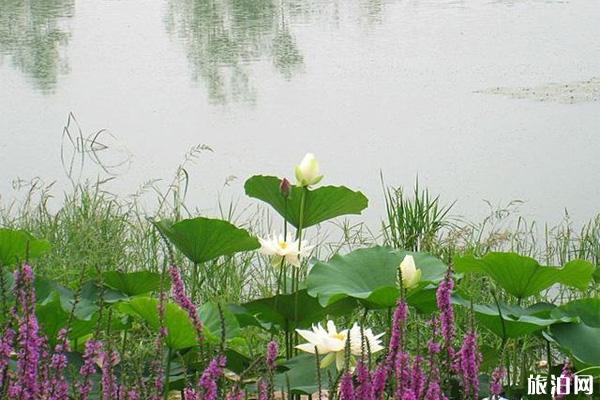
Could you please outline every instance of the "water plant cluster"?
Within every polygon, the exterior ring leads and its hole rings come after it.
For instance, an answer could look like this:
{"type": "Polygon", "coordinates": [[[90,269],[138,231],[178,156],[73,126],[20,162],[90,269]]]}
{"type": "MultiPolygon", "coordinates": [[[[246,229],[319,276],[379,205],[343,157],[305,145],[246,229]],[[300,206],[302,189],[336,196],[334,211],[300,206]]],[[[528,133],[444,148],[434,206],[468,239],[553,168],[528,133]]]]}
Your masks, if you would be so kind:
{"type": "MultiPolygon", "coordinates": [[[[141,264],[133,268],[107,268],[121,243],[115,242],[105,250],[106,258],[86,258],[86,248],[78,247],[82,265],[63,274],[51,274],[43,265],[50,252],[68,254],[70,247],[52,250],[52,242],[19,229],[0,228],[0,335],[0,397],[10,399],[35,400],[99,399],[270,400],[278,399],[405,400],[555,398],[598,399],[600,368],[600,271],[589,257],[571,259],[558,266],[541,265],[535,258],[513,252],[483,251],[454,252],[437,251],[437,235],[447,209],[437,206],[437,200],[418,195],[409,203],[401,192],[387,192],[388,220],[384,244],[366,243],[346,251],[341,247],[326,257],[310,228],[344,215],[360,214],[369,204],[364,194],[344,186],[323,185],[318,160],[310,153],[295,167],[293,184],[288,178],[258,175],[246,179],[245,194],[268,205],[279,215],[278,229],[260,236],[225,219],[199,217],[152,218],[150,227],[165,250],[157,268],[141,264]],[[260,292],[237,280],[239,265],[269,283],[260,292]],[[547,395],[527,394],[533,376],[546,378],[540,387],[547,395]],[[577,377],[592,376],[590,387],[576,385],[577,377]],[[231,290],[240,291],[239,301],[231,301],[231,290]]],[[[110,228],[98,224],[99,242],[111,237],[110,228]]]]}

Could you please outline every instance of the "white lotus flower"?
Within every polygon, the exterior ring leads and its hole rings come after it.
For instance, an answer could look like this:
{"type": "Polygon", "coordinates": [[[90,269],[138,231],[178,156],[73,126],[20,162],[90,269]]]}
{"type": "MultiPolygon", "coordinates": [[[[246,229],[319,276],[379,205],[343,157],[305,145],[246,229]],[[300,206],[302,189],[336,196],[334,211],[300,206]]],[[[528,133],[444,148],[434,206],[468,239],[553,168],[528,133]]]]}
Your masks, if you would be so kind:
{"type": "Polygon", "coordinates": [[[362,354],[363,338],[365,343],[365,350],[368,351],[372,354],[380,351],[384,349],[382,342],[380,339],[385,333],[382,333],[375,335],[370,328],[362,330],[362,335],[361,332],[361,327],[355,323],[350,330],[350,348],[351,354],[357,356],[361,356],[362,354]]]}
{"type": "Polygon", "coordinates": [[[326,368],[335,360],[337,369],[341,371],[344,367],[345,356],[344,358],[348,330],[338,331],[333,321],[329,320],[327,323],[327,330],[323,328],[321,324],[313,325],[311,330],[306,330],[296,329],[298,334],[309,342],[302,344],[296,346],[299,350],[313,354],[315,354],[315,347],[319,354],[325,356],[321,362],[321,368],[326,368]]]}
{"type": "Polygon", "coordinates": [[[282,235],[278,236],[273,235],[272,237],[266,239],[258,238],[261,245],[261,253],[272,257],[272,264],[275,266],[279,266],[283,258],[286,262],[296,267],[300,267],[300,258],[310,250],[313,246],[303,244],[301,251],[298,240],[294,241],[285,240],[282,235]]]}
{"type": "Polygon", "coordinates": [[[360,326],[355,323],[351,329],[338,332],[333,321],[329,320],[327,323],[327,330],[323,328],[320,324],[316,326],[313,325],[312,330],[303,330],[297,329],[298,334],[308,341],[308,343],[301,344],[295,347],[301,350],[315,355],[315,347],[319,354],[325,356],[321,362],[321,368],[327,368],[335,359],[337,370],[343,370],[345,361],[345,353],[347,344],[348,336],[350,341],[350,352],[352,356],[362,356],[362,337],[364,337],[365,343],[365,350],[369,350],[372,354],[380,351],[384,348],[380,339],[385,333],[375,335],[370,328],[361,330],[360,326]]]}
{"type": "Polygon", "coordinates": [[[417,269],[412,255],[406,255],[400,265],[401,274],[402,278],[402,285],[406,288],[411,288],[417,285],[421,279],[422,274],[420,269],[417,269]]]}
{"type": "Polygon", "coordinates": [[[320,174],[319,176],[320,170],[319,164],[315,157],[313,153],[307,153],[302,160],[300,164],[295,167],[295,175],[299,185],[302,186],[309,186],[317,184],[324,177],[320,174]]]}

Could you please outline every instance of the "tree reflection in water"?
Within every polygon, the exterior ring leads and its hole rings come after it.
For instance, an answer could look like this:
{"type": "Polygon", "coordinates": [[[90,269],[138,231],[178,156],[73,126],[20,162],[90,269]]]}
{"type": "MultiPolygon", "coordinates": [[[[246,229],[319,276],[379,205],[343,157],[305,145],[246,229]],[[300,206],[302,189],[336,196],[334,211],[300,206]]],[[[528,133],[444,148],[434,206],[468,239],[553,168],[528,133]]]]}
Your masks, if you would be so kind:
{"type": "Polygon", "coordinates": [[[66,22],[74,14],[74,0],[0,0],[0,62],[9,62],[25,75],[37,88],[46,93],[55,90],[58,76],[68,72],[68,62],[66,54],[66,47],[70,34],[66,22]]]}
{"type": "Polygon", "coordinates": [[[285,79],[291,79],[293,75],[302,70],[303,58],[287,22],[286,5],[272,0],[169,0],[166,22],[168,32],[183,43],[193,72],[193,78],[205,83],[210,103],[223,104],[231,102],[255,103],[258,91],[252,78],[252,69],[269,61],[285,79]]]}

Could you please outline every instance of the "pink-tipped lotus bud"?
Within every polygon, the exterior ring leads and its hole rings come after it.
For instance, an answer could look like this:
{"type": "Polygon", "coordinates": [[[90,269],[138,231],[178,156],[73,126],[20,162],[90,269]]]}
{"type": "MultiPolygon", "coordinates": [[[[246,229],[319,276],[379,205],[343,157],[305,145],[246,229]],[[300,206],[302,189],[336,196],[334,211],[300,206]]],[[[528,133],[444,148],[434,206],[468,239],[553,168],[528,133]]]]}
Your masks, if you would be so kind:
{"type": "Polygon", "coordinates": [[[290,196],[291,192],[291,188],[292,186],[290,182],[287,178],[283,178],[280,183],[279,189],[283,197],[287,199],[290,196]]]}

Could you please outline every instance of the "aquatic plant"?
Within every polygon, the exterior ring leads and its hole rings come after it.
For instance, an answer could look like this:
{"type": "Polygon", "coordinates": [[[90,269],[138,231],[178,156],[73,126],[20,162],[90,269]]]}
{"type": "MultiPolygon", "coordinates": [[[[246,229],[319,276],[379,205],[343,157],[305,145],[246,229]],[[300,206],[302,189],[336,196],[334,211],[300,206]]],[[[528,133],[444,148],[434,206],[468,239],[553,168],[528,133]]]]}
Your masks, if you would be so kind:
{"type": "Polygon", "coordinates": [[[346,214],[360,214],[369,203],[363,194],[343,186],[320,186],[324,177],[314,156],[307,154],[295,170],[296,186],[286,178],[258,175],[249,178],[245,185],[246,194],[269,205],[281,218],[282,236],[261,240],[252,230],[215,217],[161,218],[146,222],[162,252],[150,267],[118,269],[114,256],[85,258],[85,264],[68,287],[59,279],[50,279],[41,265],[57,257],[50,243],[18,229],[0,228],[0,397],[28,400],[106,399],[135,400],[180,398],[194,400],[299,398],[304,395],[335,400],[424,400],[518,397],[531,371],[548,374],[559,359],[568,358],[560,375],[568,379],[583,371],[595,371],[600,364],[598,344],[600,299],[596,296],[598,268],[586,260],[567,260],[559,267],[542,265],[536,258],[508,252],[491,252],[470,254],[428,253],[420,251],[440,230],[429,230],[409,248],[373,244],[322,258],[318,246],[309,246],[310,228],[346,214]],[[244,286],[228,285],[239,270],[231,266],[238,260],[251,274],[274,277],[260,292],[244,286]],[[552,303],[544,293],[558,289],[573,297],[552,303]],[[538,362],[543,356],[547,370],[540,370],[538,362]],[[499,355],[489,350],[499,346],[504,350],[499,355]]]}

